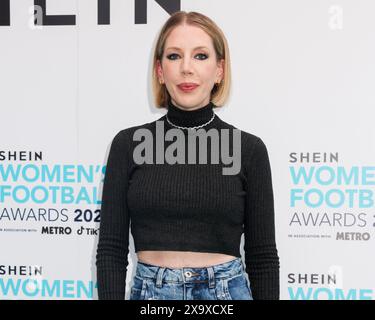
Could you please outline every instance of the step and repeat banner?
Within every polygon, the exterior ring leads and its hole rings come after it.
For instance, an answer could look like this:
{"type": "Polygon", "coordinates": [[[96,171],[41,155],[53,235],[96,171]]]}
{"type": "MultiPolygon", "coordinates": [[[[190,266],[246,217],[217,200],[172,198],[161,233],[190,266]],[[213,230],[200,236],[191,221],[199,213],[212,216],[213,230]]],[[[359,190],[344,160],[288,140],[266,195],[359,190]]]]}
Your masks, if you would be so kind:
{"type": "MultiPolygon", "coordinates": [[[[160,28],[173,12],[180,10],[201,12],[212,18],[223,30],[229,42],[232,63],[233,81],[230,101],[216,113],[224,120],[247,132],[260,136],[267,146],[271,163],[274,192],[277,247],[280,258],[280,298],[287,300],[314,300],[375,299],[375,203],[375,131],[373,123],[375,102],[375,2],[371,0],[252,0],[248,1],[208,0],[158,0],[0,0],[0,299],[97,299],[97,289],[95,259],[99,230],[101,197],[105,166],[112,138],[119,130],[159,119],[166,111],[153,107],[150,79],[153,47],[160,28]]],[[[126,300],[137,260],[131,235],[126,300]]]]}

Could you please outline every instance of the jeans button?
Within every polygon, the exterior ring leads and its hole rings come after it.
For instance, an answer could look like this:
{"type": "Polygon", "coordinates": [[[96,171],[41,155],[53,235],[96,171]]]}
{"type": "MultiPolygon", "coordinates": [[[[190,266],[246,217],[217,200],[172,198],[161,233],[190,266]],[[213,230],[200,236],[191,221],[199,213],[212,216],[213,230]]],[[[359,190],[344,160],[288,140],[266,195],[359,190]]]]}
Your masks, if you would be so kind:
{"type": "Polygon", "coordinates": [[[185,274],[186,277],[191,277],[192,275],[193,274],[189,271],[186,271],[185,274]]]}

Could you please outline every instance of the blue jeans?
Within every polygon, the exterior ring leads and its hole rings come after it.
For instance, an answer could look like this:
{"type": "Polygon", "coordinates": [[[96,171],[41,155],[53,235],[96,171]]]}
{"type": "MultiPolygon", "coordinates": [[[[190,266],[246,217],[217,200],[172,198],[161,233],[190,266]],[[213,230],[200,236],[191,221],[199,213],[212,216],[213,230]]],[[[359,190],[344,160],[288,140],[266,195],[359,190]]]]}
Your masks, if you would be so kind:
{"type": "Polygon", "coordinates": [[[138,261],[129,300],[253,300],[250,284],[245,276],[243,263],[241,257],[237,258],[228,262],[207,267],[198,268],[188,267],[174,269],[170,268],[152,265],[138,261]]]}

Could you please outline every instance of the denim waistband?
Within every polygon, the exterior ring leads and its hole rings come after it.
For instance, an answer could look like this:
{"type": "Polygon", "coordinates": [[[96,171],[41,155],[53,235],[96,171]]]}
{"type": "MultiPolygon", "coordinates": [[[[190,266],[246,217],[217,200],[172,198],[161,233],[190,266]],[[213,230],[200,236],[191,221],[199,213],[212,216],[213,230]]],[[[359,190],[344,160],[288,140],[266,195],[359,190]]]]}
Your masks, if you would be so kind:
{"type": "Polygon", "coordinates": [[[135,275],[142,278],[147,278],[154,279],[157,285],[159,285],[163,282],[167,282],[186,283],[190,282],[194,283],[199,282],[209,282],[210,286],[215,279],[226,278],[243,273],[244,267],[241,257],[236,258],[227,262],[207,267],[193,267],[171,268],[153,265],[138,261],[135,275]]]}

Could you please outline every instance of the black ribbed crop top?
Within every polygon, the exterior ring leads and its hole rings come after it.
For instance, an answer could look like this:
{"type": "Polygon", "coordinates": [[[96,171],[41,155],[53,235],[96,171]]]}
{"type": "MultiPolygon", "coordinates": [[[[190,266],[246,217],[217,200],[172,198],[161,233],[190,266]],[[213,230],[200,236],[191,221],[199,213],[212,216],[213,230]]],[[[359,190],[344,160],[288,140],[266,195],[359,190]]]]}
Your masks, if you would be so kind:
{"type": "MultiPolygon", "coordinates": [[[[219,142],[226,136],[219,133],[229,131],[229,141],[233,141],[235,127],[225,122],[216,115],[212,119],[215,105],[211,102],[202,108],[190,111],[182,110],[169,102],[167,114],[155,121],[119,131],[112,141],[106,167],[102,196],[100,232],[96,258],[99,299],[124,299],[129,248],[129,228],[133,237],[136,252],[143,250],[194,251],[199,252],[222,253],[240,257],[240,243],[243,232],[246,270],[248,274],[254,299],[279,299],[279,260],[275,239],[274,204],[270,164],[266,147],[262,139],[252,134],[240,130],[240,171],[235,174],[223,174],[223,168],[229,166],[221,161],[214,163],[212,153],[208,151],[207,163],[199,163],[199,147],[188,149],[188,134],[184,134],[185,144],[179,151],[186,151],[179,159],[185,161],[172,164],[165,161],[178,153],[177,149],[173,152],[165,150],[178,138],[167,141],[166,137],[169,130],[174,129],[187,133],[190,129],[177,129],[169,123],[184,127],[204,125],[203,130],[215,129],[219,134],[219,142]],[[137,153],[148,159],[146,163],[140,164],[135,155],[140,145],[146,138],[136,141],[137,134],[154,138],[147,144],[148,150],[137,153]],[[197,155],[194,163],[188,162],[188,153],[195,150],[197,155]],[[160,132],[166,135],[160,140],[160,132]],[[163,140],[163,144],[156,144],[163,140]]],[[[214,149],[211,140],[207,139],[209,146],[220,154],[224,147],[214,149]]],[[[234,155],[234,141],[229,145],[230,154],[234,155]]]]}

